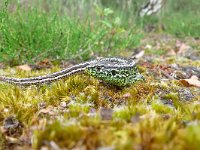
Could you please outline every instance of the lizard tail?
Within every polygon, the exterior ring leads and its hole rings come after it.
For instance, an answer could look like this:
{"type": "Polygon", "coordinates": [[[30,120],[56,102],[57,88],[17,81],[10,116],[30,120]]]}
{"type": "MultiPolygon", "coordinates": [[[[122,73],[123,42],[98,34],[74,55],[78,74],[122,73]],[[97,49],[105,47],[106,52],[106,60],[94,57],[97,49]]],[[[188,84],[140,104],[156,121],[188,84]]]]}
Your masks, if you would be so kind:
{"type": "Polygon", "coordinates": [[[50,74],[42,76],[33,77],[29,78],[14,78],[2,76],[0,76],[0,82],[5,82],[13,84],[22,85],[22,86],[31,85],[41,84],[48,83],[67,77],[72,76],[70,75],[76,74],[82,72],[84,72],[85,69],[88,64],[89,63],[82,63],[63,70],[50,74]]]}

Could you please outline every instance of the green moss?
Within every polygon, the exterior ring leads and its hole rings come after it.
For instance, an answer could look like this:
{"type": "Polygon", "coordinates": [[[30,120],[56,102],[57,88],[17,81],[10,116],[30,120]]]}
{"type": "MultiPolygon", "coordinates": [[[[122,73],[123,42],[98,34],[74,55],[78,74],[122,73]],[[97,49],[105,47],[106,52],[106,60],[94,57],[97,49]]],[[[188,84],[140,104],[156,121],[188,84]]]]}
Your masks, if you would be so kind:
{"type": "Polygon", "coordinates": [[[6,146],[6,141],[5,137],[1,132],[0,130],[0,150],[4,150],[6,146]]]}
{"type": "Polygon", "coordinates": [[[33,147],[38,149],[39,148],[43,145],[49,146],[49,142],[53,141],[59,145],[60,147],[73,148],[81,138],[83,136],[83,132],[82,131],[79,127],[80,126],[73,124],[75,125],[67,125],[67,121],[66,124],[66,125],[59,122],[54,122],[53,124],[47,125],[44,131],[35,131],[34,136],[33,143],[33,147]]]}
{"type": "Polygon", "coordinates": [[[39,101],[39,99],[38,94],[36,89],[32,88],[25,89],[24,91],[18,87],[12,86],[11,86],[5,91],[0,91],[1,96],[0,99],[0,103],[4,108],[8,110],[7,114],[5,115],[11,114],[15,115],[18,119],[23,120],[26,122],[30,121],[31,115],[32,117],[37,109],[37,105],[39,101]]]}
{"type": "Polygon", "coordinates": [[[73,104],[75,105],[70,105],[69,107],[69,111],[66,115],[70,118],[73,117],[71,118],[75,117],[79,117],[81,115],[87,114],[88,113],[90,108],[89,105],[83,106],[85,105],[77,104],[73,104]]]}
{"type": "MultiPolygon", "coordinates": [[[[44,146],[52,149],[52,144],[57,144],[60,148],[77,149],[83,148],[90,149],[96,149],[104,147],[109,147],[121,150],[124,149],[163,149],[164,146],[167,150],[175,148],[184,149],[185,143],[188,143],[187,148],[195,148],[199,145],[192,142],[199,142],[198,127],[189,127],[188,125],[198,122],[200,115],[200,106],[198,100],[198,92],[197,88],[190,88],[191,93],[197,97],[189,101],[183,100],[178,92],[183,89],[183,85],[174,80],[163,81],[154,79],[152,75],[148,73],[147,68],[141,68],[146,80],[143,82],[138,82],[128,87],[120,88],[106,84],[101,81],[87,75],[81,74],[70,77],[47,85],[24,87],[20,87],[7,84],[0,84],[0,112],[0,122],[3,126],[3,120],[7,117],[13,115],[24,125],[23,132],[23,136],[27,137],[31,136],[28,133],[34,134],[33,139],[33,148],[39,149],[44,146]],[[112,118],[109,120],[104,120],[101,115],[102,107],[108,108],[112,110],[112,118]],[[38,106],[42,103],[46,104],[42,108],[38,106]],[[62,107],[61,102],[65,102],[66,106],[62,107]]],[[[17,70],[16,76],[21,77],[37,75],[60,70],[56,67],[50,70],[26,72],[17,70]]],[[[4,139],[5,135],[1,134],[3,138],[0,140],[0,144],[8,146],[4,139]]],[[[11,73],[9,69],[5,72],[11,73]]]]}
{"type": "Polygon", "coordinates": [[[155,113],[165,114],[172,113],[174,110],[175,109],[171,106],[165,105],[163,104],[159,101],[154,100],[156,101],[152,102],[152,104],[151,104],[153,109],[157,112],[155,113]]]}
{"type": "Polygon", "coordinates": [[[184,129],[179,130],[179,131],[176,138],[175,143],[176,143],[178,148],[181,149],[199,149],[200,145],[200,126],[196,123],[198,122],[193,122],[194,124],[189,126],[184,129]]]}
{"type": "Polygon", "coordinates": [[[145,52],[149,54],[158,55],[164,55],[168,52],[166,50],[160,49],[147,49],[145,52]]]}
{"type": "Polygon", "coordinates": [[[173,148],[173,145],[171,145],[171,141],[173,141],[174,135],[176,135],[177,130],[178,126],[177,125],[174,121],[174,119],[164,120],[161,119],[163,118],[157,117],[155,118],[151,118],[147,119],[142,122],[140,122],[138,129],[138,133],[139,137],[137,141],[138,144],[145,149],[163,149],[165,146],[168,150],[169,149],[173,148]]]}
{"type": "Polygon", "coordinates": [[[132,117],[136,117],[135,116],[137,117],[137,115],[143,115],[147,113],[148,113],[147,106],[140,103],[141,104],[136,105],[132,105],[127,107],[122,107],[121,109],[119,105],[119,108],[116,108],[114,114],[114,118],[117,119],[125,120],[129,122],[131,121],[132,117]]]}

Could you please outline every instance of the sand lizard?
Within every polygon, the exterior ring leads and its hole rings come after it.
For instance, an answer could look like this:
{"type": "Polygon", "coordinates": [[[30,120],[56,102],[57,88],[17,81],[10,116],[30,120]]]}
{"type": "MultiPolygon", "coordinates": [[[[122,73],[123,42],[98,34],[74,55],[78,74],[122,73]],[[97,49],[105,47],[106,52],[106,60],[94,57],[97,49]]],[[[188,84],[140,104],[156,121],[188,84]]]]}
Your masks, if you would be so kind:
{"type": "Polygon", "coordinates": [[[7,82],[12,84],[23,85],[23,86],[28,85],[40,84],[52,82],[63,78],[68,77],[74,74],[81,73],[85,73],[102,80],[110,84],[118,86],[126,86],[131,84],[139,80],[143,80],[144,79],[142,75],[138,72],[135,62],[131,59],[121,58],[116,58],[112,57],[114,58],[103,58],[85,62],[86,63],[81,63],[60,71],[54,73],[41,76],[26,78],[13,78],[2,76],[0,76],[0,81],[3,82],[7,82]]]}

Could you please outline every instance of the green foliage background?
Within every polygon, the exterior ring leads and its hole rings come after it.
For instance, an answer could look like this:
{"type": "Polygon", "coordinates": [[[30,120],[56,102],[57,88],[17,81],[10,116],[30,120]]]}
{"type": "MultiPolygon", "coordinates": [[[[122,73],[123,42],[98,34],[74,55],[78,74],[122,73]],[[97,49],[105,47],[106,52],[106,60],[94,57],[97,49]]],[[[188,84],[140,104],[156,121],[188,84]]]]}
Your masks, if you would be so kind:
{"type": "Polygon", "coordinates": [[[70,0],[66,1],[62,0],[38,0],[30,1],[5,0],[0,2],[0,54],[0,61],[10,65],[15,65],[23,63],[34,63],[45,59],[46,58],[57,61],[64,60],[75,59],[73,58],[86,60],[96,56],[105,56],[120,55],[123,51],[132,50],[140,44],[140,40],[143,36],[148,28],[153,26],[155,32],[166,32],[179,37],[192,36],[196,38],[200,36],[200,21],[198,18],[200,14],[199,8],[200,2],[195,0],[188,1],[186,0],[168,0],[160,13],[155,15],[149,16],[142,18],[138,17],[138,13],[142,5],[146,4],[145,0],[140,1],[132,0],[128,1],[84,0],[70,0]]]}

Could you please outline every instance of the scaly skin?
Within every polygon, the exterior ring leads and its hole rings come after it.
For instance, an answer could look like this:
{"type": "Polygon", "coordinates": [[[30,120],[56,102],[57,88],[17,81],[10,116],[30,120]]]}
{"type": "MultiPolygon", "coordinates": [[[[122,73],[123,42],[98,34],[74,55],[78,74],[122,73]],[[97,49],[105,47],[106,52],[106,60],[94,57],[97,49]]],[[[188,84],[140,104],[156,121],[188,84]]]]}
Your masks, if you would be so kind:
{"type": "Polygon", "coordinates": [[[64,78],[68,77],[74,74],[81,73],[85,73],[102,80],[110,84],[122,87],[125,86],[129,85],[139,80],[143,80],[144,78],[143,77],[138,71],[133,60],[129,59],[121,58],[102,58],[100,59],[94,60],[79,64],[69,68],[50,74],[42,76],[27,78],[12,78],[1,76],[0,77],[0,81],[9,83],[14,84],[26,86],[27,85],[31,85],[47,83],[64,78]]]}

